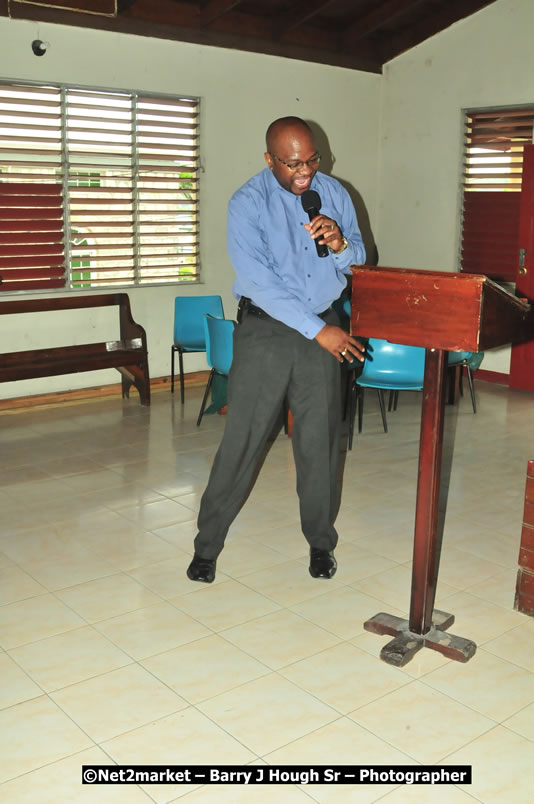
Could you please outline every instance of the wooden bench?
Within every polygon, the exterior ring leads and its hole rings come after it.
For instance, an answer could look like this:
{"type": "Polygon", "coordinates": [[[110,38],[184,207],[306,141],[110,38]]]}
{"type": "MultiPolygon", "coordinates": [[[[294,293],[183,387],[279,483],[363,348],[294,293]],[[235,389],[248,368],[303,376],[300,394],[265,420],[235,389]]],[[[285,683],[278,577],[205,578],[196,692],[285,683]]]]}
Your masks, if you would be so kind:
{"type": "MultiPolygon", "coordinates": [[[[133,320],[128,295],[124,293],[80,295],[74,294],[70,296],[41,299],[16,299],[0,302],[0,315],[117,306],[119,310],[119,340],[66,346],[34,349],[0,354],[0,382],[13,381],[110,368],[116,368],[122,374],[122,396],[128,398],[131,385],[135,386],[139,392],[141,404],[150,405],[150,390],[146,334],[144,328],[133,320]]],[[[44,331],[43,339],[47,338],[44,331]]]]}

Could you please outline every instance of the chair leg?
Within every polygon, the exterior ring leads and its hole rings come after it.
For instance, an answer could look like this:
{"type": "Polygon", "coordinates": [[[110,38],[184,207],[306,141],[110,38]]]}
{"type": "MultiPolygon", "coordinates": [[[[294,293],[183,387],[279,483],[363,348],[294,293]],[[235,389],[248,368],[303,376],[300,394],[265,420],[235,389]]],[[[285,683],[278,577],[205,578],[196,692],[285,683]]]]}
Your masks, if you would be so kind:
{"type": "Polygon", "coordinates": [[[199,426],[203,417],[204,411],[211,386],[214,374],[215,374],[215,369],[211,369],[206,386],[197,421],[197,427],[199,426]]]}
{"type": "Polygon", "coordinates": [[[174,393],[174,380],[175,360],[175,350],[174,346],[171,346],[171,393],[174,393]]]}
{"type": "Polygon", "coordinates": [[[472,403],[473,411],[475,414],[477,413],[476,402],[472,372],[469,366],[467,366],[467,374],[472,403]]]}
{"type": "Polygon", "coordinates": [[[351,450],[352,448],[354,429],[354,423],[356,412],[358,397],[360,390],[356,383],[352,382],[349,387],[348,412],[349,419],[348,440],[348,449],[351,450]]]}
{"type": "Polygon", "coordinates": [[[364,392],[364,387],[359,386],[358,389],[357,399],[358,417],[358,433],[362,433],[363,419],[364,392]]]}
{"type": "Polygon", "coordinates": [[[388,406],[388,412],[396,411],[397,407],[398,399],[398,390],[390,389],[389,399],[388,406]]]}
{"type": "Polygon", "coordinates": [[[184,381],[183,358],[183,353],[181,349],[178,350],[179,358],[180,384],[181,394],[181,403],[184,404],[184,381]]]}
{"type": "Polygon", "coordinates": [[[381,414],[384,431],[386,433],[388,432],[385,407],[384,393],[382,389],[377,389],[378,396],[379,400],[381,414]]]}
{"type": "Polygon", "coordinates": [[[285,435],[289,435],[289,406],[287,396],[285,396],[283,401],[282,410],[283,419],[284,433],[285,435]]]}

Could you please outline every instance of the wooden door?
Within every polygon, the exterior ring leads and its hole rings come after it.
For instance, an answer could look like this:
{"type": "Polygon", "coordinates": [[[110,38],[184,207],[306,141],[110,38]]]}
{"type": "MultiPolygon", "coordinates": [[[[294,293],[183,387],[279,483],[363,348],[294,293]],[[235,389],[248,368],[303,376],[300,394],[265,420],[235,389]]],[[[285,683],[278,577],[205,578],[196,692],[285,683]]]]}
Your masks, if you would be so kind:
{"type": "MultiPolygon", "coordinates": [[[[519,236],[518,265],[516,280],[516,295],[527,298],[534,305],[534,145],[527,145],[524,149],[521,198],[520,205],[519,236]]],[[[534,337],[533,340],[512,346],[509,382],[510,387],[534,392],[534,337]]]]}

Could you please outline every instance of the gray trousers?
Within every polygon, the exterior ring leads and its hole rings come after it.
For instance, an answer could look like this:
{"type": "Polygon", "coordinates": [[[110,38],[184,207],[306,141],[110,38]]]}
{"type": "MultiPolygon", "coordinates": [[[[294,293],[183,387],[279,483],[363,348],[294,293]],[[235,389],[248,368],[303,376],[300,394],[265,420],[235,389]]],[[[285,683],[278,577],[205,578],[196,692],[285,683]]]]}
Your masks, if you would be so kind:
{"type": "MultiPolygon", "coordinates": [[[[286,396],[293,417],[292,446],[295,459],[302,531],[311,547],[332,551],[338,539],[334,525],[340,502],[340,431],[341,424],[340,365],[337,360],[314,340],[310,340],[278,321],[261,319],[245,314],[244,320],[234,330],[234,355],[228,383],[228,408],[225,431],[214,461],[207,487],[202,497],[198,520],[198,532],[194,544],[196,554],[205,559],[215,559],[221,551],[229,528],[250,492],[266,453],[266,443],[278,423],[286,396]]],[[[323,318],[328,323],[338,325],[337,315],[331,310],[323,318]]]]}

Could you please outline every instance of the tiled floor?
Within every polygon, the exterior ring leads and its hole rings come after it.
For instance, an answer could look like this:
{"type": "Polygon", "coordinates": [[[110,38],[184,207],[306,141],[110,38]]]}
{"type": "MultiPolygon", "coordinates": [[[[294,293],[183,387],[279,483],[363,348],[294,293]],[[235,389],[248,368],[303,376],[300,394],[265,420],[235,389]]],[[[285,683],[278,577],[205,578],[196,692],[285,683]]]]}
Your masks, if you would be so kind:
{"type": "Polygon", "coordinates": [[[401,670],[377,658],[387,638],[364,632],[363,621],[382,610],[405,617],[408,611],[421,394],[405,393],[389,419],[390,433],[383,434],[374,395],[369,393],[363,431],[346,457],[343,499],[339,519],[338,573],[330,582],[314,580],[308,575],[306,542],[300,533],[290,440],[281,435],[273,446],[254,491],[232,529],[213,586],[194,584],[184,576],[192,551],[196,514],[225,418],[209,415],[196,427],[201,390],[187,390],[185,407],[167,391],[155,393],[151,409],[118,398],[0,414],[1,469],[0,609],[0,800],[15,804],[214,802],[421,802],[526,804],[534,799],[534,620],[513,610],[527,460],[534,458],[534,396],[478,381],[479,413],[473,416],[468,396],[447,409],[443,475],[449,479],[437,605],[457,616],[452,632],[476,640],[479,650],[468,664],[455,663],[425,649],[401,670]],[[473,785],[460,787],[315,785],[275,787],[164,785],[93,787],[79,784],[81,764],[103,764],[473,764],[473,785]]]}

